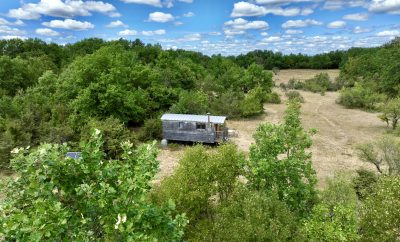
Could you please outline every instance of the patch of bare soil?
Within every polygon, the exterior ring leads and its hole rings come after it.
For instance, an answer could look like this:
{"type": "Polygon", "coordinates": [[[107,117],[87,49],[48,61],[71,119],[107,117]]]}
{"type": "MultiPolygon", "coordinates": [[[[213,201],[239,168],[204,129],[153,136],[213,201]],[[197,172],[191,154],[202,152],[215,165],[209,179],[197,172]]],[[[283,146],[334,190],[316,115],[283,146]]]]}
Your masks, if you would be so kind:
{"type": "MultiPolygon", "coordinates": [[[[302,106],[302,122],[305,129],[315,128],[318,132],[313,138],[314,143],[311,149],[313,156],[312,161],[319,180],[319,187],[324,187],[326,183],[327,178],[332,177],[336,172],[345,171],[353,172],[360,168],[373,169],[370,165],[364,162],[359,159],[355,148],[357,144],[373,140],[385,132],[385,124],[378,119],[376,114],[353,109],[347,109],[336,103],[339,93],[329,92],[324,96],[308,92],[299,91],[304,96],[305,102],[302,106]]],[[[265,114],[255,119],[237,120],[228,120],[228,128],[238,130],[239,136],[231,139],[243,151],[248,152],[250,146],[253,141],[252,135],[260,124],[266,122],[270,122],[276,124],[282,121],[283,114],[286,107],[285,104],[266,104],[264,107],[265,114]]],[[[327,72],[333,78],[339,75],[339,70],[286,70],[281,72],[274,78],[277,84],[284,82],[288,82],[291,78],[302,79],[312,78],[316,73],[327,72]]],[[[161,151],[159,158],[161,162],[161,167],[160,172],[157,176],[157,181],[172,173],[184,151],[182,150],[174,151],[168,150],[161,151]]],[[[282,95],[282,99],[285,99],[284,94],[280,89],[275,90],[282,95]]]]}

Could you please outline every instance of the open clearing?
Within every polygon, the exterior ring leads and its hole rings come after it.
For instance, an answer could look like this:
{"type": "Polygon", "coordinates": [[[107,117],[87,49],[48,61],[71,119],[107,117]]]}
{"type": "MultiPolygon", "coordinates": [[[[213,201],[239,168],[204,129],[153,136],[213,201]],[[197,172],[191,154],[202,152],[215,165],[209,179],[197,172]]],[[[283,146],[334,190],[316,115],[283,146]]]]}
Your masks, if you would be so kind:
{"type": "MultiPolygon", "coordinates": [[[[305,99],[305,103],[302,106],[302,122],[305,129],[315,128],[318,132],[313,138],[314,143],[311,149],[313,156],[313,165],[317,173],[319,181],[319,187],[324,187],[327,178],[332,177],[336,172],[343,171],[354,171],[362,167],[367,168],[373,168],[359,159],[355,148],[357,144],[373,140],[383,134],[386,128],[385,124],[378,119],[376,113],[370,113],[359,110],[351,109],[347,109],[335,103],[339,93],[328,92],[324,97],[317,93],[299,91],[305,99]]],[[[230,139],[243,151],[248,152],[249,147],[253,141],[252,136],[256,129],[261,123],[266,122],[277,123],[281,122],[285,108],[285,104],[266,104],[264,107],[265,114],[255,119],[243,120],[228,120],[228,128],[238,130],[239,137],[230,139]]],[[[184,147],[177,150],[162,150],[159,156],[160,163],[160,171],[156,178],[156,182],[166,176],[171,175],[179,160],[183,153],[184,147]]],[[[284,70],[274,77],[276,84],[288,82],[292,78],[304,80],[310,78],[319,73],[326,72],[334,79],[339,74],[339,70],[284,70]]],[[[285,98],[281,90],[276,89],[282,96],[283,100],[285,98]]]]}

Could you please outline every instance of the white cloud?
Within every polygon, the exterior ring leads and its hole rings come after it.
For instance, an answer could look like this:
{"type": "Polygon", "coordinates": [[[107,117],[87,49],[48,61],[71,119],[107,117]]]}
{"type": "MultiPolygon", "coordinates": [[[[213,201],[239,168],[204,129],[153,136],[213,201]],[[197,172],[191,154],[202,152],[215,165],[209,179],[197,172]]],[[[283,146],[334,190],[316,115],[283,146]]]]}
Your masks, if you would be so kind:
{"type": "Polygon", "coordinates": [[[302,8],[301,15],[306,16],[311,14],[315,12],[314,11],[312,8],[304,8],[303,10],[302,8]]]}
{"type": "Polygon", "coordinates": [[[166,30],[162,29],[158,29],[160,30],[148,31],[142,31],[142,35],[147,36],[162,35],[166,34],[166,30]]]}
{"type": "Polygon", "coordinates": [[[346,22],[344,21],[334,21],[330,23],[326,26],[329,28],[336,29],[340,28],[344,28],[346,26],[346,22]]]}
{"type": "Polygon", "coordinates": [[[307,20],[290,20],[282,24],[282,27],[286,29],[289,28],[301,28],[311,26],[315,26],[322,25],[323,23],[319,21],[310,19],[305,19],[307,20]]]}
{"type": "Polygon", "coordinates": [[[9,25],[11,26],[15,25],[20,26],[24,25],[24,22],[20,20],[16,20],[15,22],[10,22],[7,20],[3,18],[0,18],[0,25],[9,25]]]}
{"type": "Polygon", "coordinates": [[[190,18],[188,17],[193,17],[196,15],[192,12],[187,12],[189,13],[186,13],[182,16],[187,17],[190,18]]]}
{"type": "Polygon", "coordinates": [[[229,29],[225,29],[224,32],[225,35],[228,36],[242,35],[246,34],[246,31],[242,30],[229,29]]]}
{"type": "Polygon", "coordinates": [[[224,25],[236,30],[240,30],[259,29],[267,29],[269,28],[269,24],[267,22],[263,21],[248,21],[242,18],[236,18],[238,19],[228,21],[224,23],[224,25]]]}
{"type": "Polygon", "coordinates": [[[327,0],[324,5],[323,8],[323,9],[332,10],[338,10],[345,7],[367,7],[368,5],[368,1],[366,0],[327,0]]]}
{"type": "Polygon", "coordinates": [[[180,26],[184,24],[184,23],[180,21],[177,21],[175,22],[174,23],[175,26],[180,26]]]}
{"type": "Polygon", "coordinates": [[[12,28],[8,26],[2,25],[4,26],[0,26],[0,34],[5,34],[11,36],[22,36],[26,34],[26,32],[17,28],[12,28]]]}
{"type": "Polygon", "coordinates": [[[265,5],[284,5],[292,3],[309,2],[319,2],[319,0],[256,0],[257,5],[258,4],[265,5]]]}
{"type": "Polygon", "coordinates": [[[122,37],[131,36],[137,35],[138,32],[135,30],[128,29],[121,31],[117,34],[122,37]]]}
{"type": "Polygon", "coordinates": [[[120,0],[123,2],[128,3],[141,4],[148,5],[156,7],[162,7],[162,5],[161,0],[120,0]]]}
{"type": "Polygon", "coordinates": [[[383,37],[395,37],[400,35],[400,31],[396,30],[384,30],[386,31],[382,31],[376,34],[376,36],[383,37]]]}
{"type": "Polygon", "coordinates": [[[267,32],[266,32],[261,32],[260,35],[264,37],[269,35],[268,34],[267,32]]]}
{"type": "Polygon", "coordinates": [[[298,34],[302,34],[303,32],[304,31],[300,30],[289,29],[285,31],[285,33],[291,35],[298,34]]]}
{"type": "Polygon", "coordinates": [[[46,36],[50,36],[54,37],[55,36],[59,36],[60,34],[60,33],[51,29],[47,28],[39,28],[35,30],[35,33],[39,35],[46,36]]]}
{"type": "Polygon", "coordinates": [[[106,27],[111,28],[125,27],[125,28],[129,26],[125,24],[121,21],[119,20],[115,21],[110,22],[107,26],[106,24],[106,27]]]}
{"type": "Polygon", "coordinates": [[[231,14],[231,17],[235,17],[252,16],[261,16],[266,15],[266,9],[263,7],[259,6],[246,2],[241,1],[243,2],[234,3],[234,8],[231,14]]]}
{"type": "Polygon", "coordinates": [[[180,41],[199,41],[201,38],[201,34],[197,33],[193,34],[185,35],[183,39],[180,39],[180,41]]]}
{"type": "Polygon", "coordinates": [[[273,36],[266,38],[262,39],[262,42],[269,42],[267,43],[275,42],[279,42],[283,40],[281,37],[277,36],[273,36]]]}
{"type": "Polygon", "coordinates": [[[71,19],[67,19],[63,20],[53,20],[49,22],[44,22],[43,25],[48,27],[55,28],[67,29],[71,30],[75,30],[79,31],[82,30],[86,30],[94,28],[94,26],[92,23],[85,21],[84,22],[78,21],[71,19]]]}
{"type": "Polygon", "coordinates": [[[366,33],[371,32],[371,29],[365,28],[359,27],[361,26],[357,26],[353,29],[353,33],[358,34],[362,33],[366,33]]]}
{"type": "Polygon", "coordinates": [[[343,19],[347,20],[358,21],[367,21],[369,17],[370,16],[366,13],[357,13],[353,14],[349,14],[344,16],[343,19]]]}
{"type": "Polygon", "coordinates": [[[150,13],[149,16],[148,20],[154,22],[159,22],[164,23],[169,22],[174,20],[175,18],[172,14],[160,12],[152,12],[154,13],[150,13]]]}
{"type": "Polygon", "coordinates": [[[209,35],[214,36],[218,36],[222,35],[221,32],[213,31],[215,32],[210,32],[209,35]]]}
{"type": "Polygon", "coordinates": [[[373,12],[382,13],[396,14],[400,14],[400,1],[398,0],[372,0],[372,1],[369,7],[369,11],[373,12]]]}
{"type": "Polygon", "coordinates": [[[24,40],[28,38],[24,36],[10,35],[6,35],[4,36],[0,36],[0,39],[8,40],[13,39],[20,39],[24,40]]]}
{"type": "Polygon", "coordinates": [[[46,15],[56,17],[71,18],[77,16],[90,16],[93,12],[97,12],[110,15],[115,14],[116,8],[111,4],[100,1],[93,1],[71,0],[41,0],[37,3],[31,3],[23,4],[20,8],[16,9],[10,9],[7,15],[9,17],[19,19],[26,19],[30,20],[35,19],[39,19],[42,15],[46,15]]]}

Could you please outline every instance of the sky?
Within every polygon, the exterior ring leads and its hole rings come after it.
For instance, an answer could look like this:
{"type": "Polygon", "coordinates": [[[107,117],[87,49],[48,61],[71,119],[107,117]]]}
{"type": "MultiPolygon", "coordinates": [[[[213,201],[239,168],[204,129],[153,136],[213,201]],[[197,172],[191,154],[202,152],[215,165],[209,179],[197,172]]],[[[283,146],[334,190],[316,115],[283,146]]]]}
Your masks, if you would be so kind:
{"type": "Polygon", "coordinates": [[[285,54],[300,53],[311,55],[336,50],[343,50],[353,47],[370,47],[382,45],[400,35],[400,0],[250,0],[244,1],[234,0],[91,0],[0,0],[0,39],[22,38],[40,38],[47,42],[62,44],[73,43],[85,38],[96,37],[107,40],[124,39],[134,40],[138,38],[147,43],[160,43],[164,49],[183,49],[197,51],[206,54],[238,55],[257,49],[277,51],[285,54]]]}

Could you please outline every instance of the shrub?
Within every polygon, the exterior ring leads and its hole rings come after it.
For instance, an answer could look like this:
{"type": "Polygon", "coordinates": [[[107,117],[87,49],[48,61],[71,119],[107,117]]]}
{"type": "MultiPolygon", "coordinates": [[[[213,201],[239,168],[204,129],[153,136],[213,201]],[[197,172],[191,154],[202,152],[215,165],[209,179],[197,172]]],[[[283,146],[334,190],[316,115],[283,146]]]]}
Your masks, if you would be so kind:
{"type": "Polygon", "coordinates": [[[123,150],[120,160],[110,160],[104,158],[105,154],[101,149],[103,141],[99,130],[95,130],[89,142],[81,146],[81,158],[73,159],[65,156],[69,149],[68,145],[48,144],[43,144],[36,150],[30,151],[26,148],[17,148],[13,150],[15,156],[11,163],[13,169],[19,178],[9,182],[4,191],[6,198],[1,202],[0,221],[2,228],[0,235],[7,241],[116,241],[120,240],[127,241],[180,241],[186,221],[183,215],[171,216],[174,207],[172,203],[162,208],[153,205],[146,199],[150,188],[149,183],[158,170],[157,151],[154,144],[141,146],[134,151],[131,143],[126,142],[121,145],[123,150]]]}
{"type": "Polygon", "coordinates": [[[297,218],[278,197],[275,193],[265,193],[256,191],[252,191],[239,184],[235,191],[229,199],[218,207],[216,216],[214,221],[213,232],[213,238],[206,238],[205,241],[294,241],[297,233],[297,218]]]}
{"type": "Polygon", "coordinates": [[[136,138],[132,132],[126,128],[124,124],[117,119],[112,117],[110,117],[102,121],[94,119],[89,120],[87,124],[82,128],[81,135],[81,140],[85,142],[89,140],[91,137],[92,130],[96,128],[100,130],[104,135],[102,150],[106,153],[108,157],[112,158],[116,158],[120,156],[123,151],[120,145],[121,141],[128,140],[136,145],[137,141],[136,138]]]}
{"type": "Polygon", "coordinates": [[[157,118],[153,119],[149,119],[145,121],[143,127],[140,129],[139,134],[139,140],[144,141],[146,141],[159,140],[163,138],[163,133],[162,122],[160,118],[157,118]]]}
{"type": "Polygon", "coordinates": [[[386,122],[387,124],[391,126],[393,130],[396,130],[398,122],[399,122],[400,118],[400,98],[396,98],[390,100],[380,107],[381,112],[382,110],[382,115],[380,116],[381,120],[386,122]]]}
{"type": "Polygon", "coordinates": [[[315,187],[316,181],[316,175],[311,162],[311,153],[306,151],[312,144],[310,133],[303,130],[300,118],[300,104],[294,101],[290,101],[284,117],[284,123],[279,125],[268,123],[260,125],[254,135],[255,142],[250,148],[250,156],[246,166],[248,183],[252,187],[257,190],[264,191],[269,191],[276,190],[280,199],[286,203],[291,210],[303,215],[307,214],[315,201],[316,195],[315,187]]]}
{"type": "Polygon", "coordinates": [[[279,94],[275,92],[271,92],[273,93],[270,93],[266,95],[266,99],[267,103],[278,104],[282,103],[281,102],[281,99],[279,94]]]}
{"type": "Polygon", "coordinates": [[[259,96],[255,91],[251,90],[245,97],[241,104],[241,108],[240,106],[241,112],[241,116],[244,117],[251,117],[259,114],[263,112],[263,103],[259,96]]]}
{"type": "Polygon", "coordinates": [[[400,223],[400,176],[381,176],[373,190],[372,194],[369,195],[365,201],[361,215],[361,224],[360,232],[362,241],[396,241],[399,239],[400,229],[399,225],[400,223]]]}
{"type": "Polygon", "coordinates": [[[286,92],[286,94],[285,94],[291,102],[293,99],[293,101],[297,101],[301,103],[304,103],[304,99],[302,95],[297,91],[288,91],[290,92],[286,92]]]}
{"type": "Polygon", "coordinates": [[[277,67],[273,67],[272,70],[272,72],[276,75],[278,75],[280,71],[281,70],[277,67]]]}
{"type": "Polygon", "coordinates": [[[243,102],[244,98],[244,94],[241,92],[237,92],[230,90],[228,90],[228,91],[221,94],[217,97],[211,102],[211,106],[212,114],[226,116],[230,118],[238,118],[242,116],[241,103],[243,102]]]}
{"type": "Polygon", "coordinates": [[[310,217],[304,222],[303,230],[305,237],[305,241],[356,241],[358,238],[358,225],[357,202],[357,197],[349,179],[345,177],[335,176],[334,180],[329,180],[327,189],[321,193],[321,202],[314,207],[310,217]]]}
{"type": "Polygon", "coordinates": [[[339,99],[339,103],[349,108],[362,108],[370,110],[375,110],[380,102],[381,103],[386,99],[386,95],[374,92],[370,89],[363,86],[357,83],[354,87],[350,88],[345,88],[341,91],[339,99]]]}
{"type": "Polygon", "coordinates": [[[188,236],[193,232],[193,228],[200,222],[213,216],[216,203],[225,201],[229,197],[240,174],[244,158],[243,154],[237,150],[236,146],[232,144],[226,144],[219,147],[214,151],[208,151],[205,147],[200,145],[187,149],[176,170],[173,175],[163,180],[158,188],[156,188],[153,197],[158,203],[162,203],[171,199],[176,202],[176,207],[179,212],[187,214],[191,228],[187,230],[188,236]]]}
{"type": "Polygon", "coordinates": [[[181,93],[181,94],[178,102],[171,107],[169,111],[172,113],[183,114],[204,114],[208,113],[209,109],[209,100],[207,94],[204,93],[199,91],[195,92],[187,92],[185,91],[181,93]]]}
{"type": "Polygon", "coordinates": [[[357,176],[353,178],[353,186],[359,199],[362,200],[369,195],[372,194],[373,188],[378,179],[377,175],[373,172],[363,169],[359,169],[361,170],[357,170],[357,176]]]}

